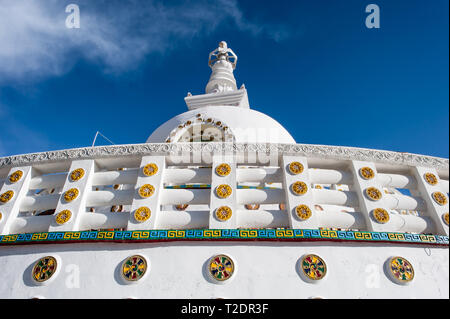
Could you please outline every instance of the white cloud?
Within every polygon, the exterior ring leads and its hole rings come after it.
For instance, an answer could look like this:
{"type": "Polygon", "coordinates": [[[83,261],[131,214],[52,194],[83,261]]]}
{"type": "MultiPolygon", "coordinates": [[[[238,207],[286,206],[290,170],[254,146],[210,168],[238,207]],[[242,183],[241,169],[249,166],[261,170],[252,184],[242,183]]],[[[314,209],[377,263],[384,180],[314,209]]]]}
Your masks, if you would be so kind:
{"type": "Polygon", "coordinates": [[[72,68],[73,64],[80,58],[98,63],[104,72],[119,73],[136,67],[150,53],[159,52],[163,53],[173,48],[174,43],[187,42],[199,35],[214,31],[222,23],[233,23],[238,30],[256,35],[263,33],[277,41],[287,38],[288,32],[280,26],[258,25],[247,20],[238,6],[236,0],[201,1],[189,1],[174,5],[168,5],[166,1],[152,1],[122,0],[98,1],[76,0],[67,1],[49,0],[0,0],[0,84],[13,82],[34,81],[39,79],[63,74],[72,68]],[[79,5],[81,14],[80,29],[66,29],[65,24],[67,14],[64,7],[70,3],[79,5]]]}

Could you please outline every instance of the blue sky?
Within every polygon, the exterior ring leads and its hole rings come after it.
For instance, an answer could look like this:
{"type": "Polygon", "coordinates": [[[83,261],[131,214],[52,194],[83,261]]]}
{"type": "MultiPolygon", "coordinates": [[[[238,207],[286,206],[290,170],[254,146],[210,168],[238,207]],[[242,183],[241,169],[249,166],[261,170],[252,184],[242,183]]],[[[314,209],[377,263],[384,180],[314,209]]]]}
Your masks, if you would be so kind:
{"type": "MultiPolygon", "coordinates": [[[[153,130],[170,118],[187,110],[183,99],[188,91],[202,95],[210,74],[207,64],[208,54],[224,39],[239,57],[235,76],[239,86],[244,82],[248,91],[251,108],[267,114],[284,125],[298,143],[352,146],[449,157],[449,25],[447,0],[416,0],[362,1],[358,0],[256,1],[181,1],[9,0],[0,0],[0,156],[90,146],[97,129],[116,144],[144,143],[153,130]],[[369,29],[365,27],[366,5],[374,3],[380,7],[380,29],[369,29]],[[80,6],[80,29],[67,29],[65,8],[70,2],[80,6]]],[[[108,145],[108,141],[98,138],[96,145],[108,145]]]]}

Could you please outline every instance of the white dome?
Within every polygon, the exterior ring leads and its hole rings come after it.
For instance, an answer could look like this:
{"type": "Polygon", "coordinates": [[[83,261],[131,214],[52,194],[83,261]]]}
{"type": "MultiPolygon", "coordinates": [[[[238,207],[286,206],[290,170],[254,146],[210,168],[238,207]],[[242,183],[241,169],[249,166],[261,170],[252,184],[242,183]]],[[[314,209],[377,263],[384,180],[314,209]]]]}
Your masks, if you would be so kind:
{"type": "Polygon", "coordinates": [[[226,141],[230,141],[228,138],[237,143],[296,143],[292,136],[277,121],[262,113],[251,109],[232,106],[208,106],[188,111],[176,116],[163,124],[153,132],[147,140],[147,143],[182,142],[187,142],[186,133],[189,129],[192,131],[194,126],[201,124],[204,127],[220,128],[226,138],[226,141]]]}

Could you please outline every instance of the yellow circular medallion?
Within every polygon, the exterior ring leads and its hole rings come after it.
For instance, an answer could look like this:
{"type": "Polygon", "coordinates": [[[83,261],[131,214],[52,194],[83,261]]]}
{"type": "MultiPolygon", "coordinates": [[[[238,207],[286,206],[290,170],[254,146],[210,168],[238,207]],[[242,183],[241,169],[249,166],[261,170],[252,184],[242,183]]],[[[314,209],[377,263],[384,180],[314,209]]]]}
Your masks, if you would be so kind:
{"type": "Polygon", "coordinates": [[[389,264],[388,264],[391,276],[392,279],[401,284],[405,284],[413,280],[414,278],[414,269],[412,265],[409,261],[402,257],[397,257],[390,258],[389,264]]]}
{"type": "Polygon", "coordinates": [[[432,173],[426,173],[424,176],[425,179],[428,184],[432,185],[436,185],[438,182],[438,178],[432,173]]]}
{"type": "Polygon", "coordinates": [[[0,202],[5,203],[9,202],[13,197],[14,195],[14,191],[10,190],[8,191],[7,191],[0,195],[0,202]]]}
{"type": "Polygon", "coordinates": [[[390,219],[389,213],[384,209],[382,208],[375,208],[372,213],[375,220],[378,222],[383,224],[388,222],[390,219]]]}
{"type": "Polygon", "coordinates": [[[438,191],[439,192],[436,192],[432,193],[432,196],[437,203],[442,206],[447,204],[447,197],[442,193],[438,191]]]}
{"type": "Polygon", "coordinates": [[[23,175],[23,172],[20,170],[18,170],[14,172],[9,176],[9,180],[11,183],[15,183],[20,180],[23,175]]]}
{"type": "Polygon", "coordinates": [[[149,208],[144,206],[137,209],[134,214],[135,220],[141,223],[149,219],[151,215],[151,212],[149,208]]]}
{"type": "Polygon", "coordinates": [[[65,223],[71,219],[72,214],[70,210],[62,210],[62,211],[58,213],[55,217],[55,220],[57,224],[61,225],[65,223]]]}
{"type": "MultiPolygon", "coordinates": [[[[443,219],[446,225],[449,226],[449,214],[448,212],[443,214],[443,219]]],[[[1,218],[1,213],[0,215],[0,220],[1,218]]]]}
{"type": "Polygon", "coordinates": [[[147,176],[151,176],[155,175],[158,171],[158,166],[156,164],[152,163],[148,164],[143,167],[143,174],[147,176]]]}
{"type": "Polygon", "coordinates": [[[217,209],[215,214],[218,220],[223,221],[225,221],[231,218],[232,215],[232,211],[230,207],[226,206],[222,206],[217,209]]]}
{"type": "Polygon", "coordinates": [[[302,220],[306,220],[310,218],[312,216],[312,212],[310,208],[306,205],[298,205],[295,210],[296,210],[296,214],[298,218],[302,220]]]}
{"type": "Polygon", "coordinates": [[[366,195],[372,200],[377,201],[381,199],[382,197],[382,193],[377,188],[373,187],[370,187],[365,190],[366,195]]]}
{"type": "Polygon", "coordinates": [[[226,198],[230,196],[232,192],[232,188],[228,185],[224,184],[220,184],[222,185],[217,186],[216,191],[217,196],[218,196],[221,198],[226,198]]]}
{"type": "Polygon", "coordinates": [[[231,169],[230,165],[226,164],[227,163],[222,163],[216,167],[216,173],[220,176],[226,176],[230,174],[231,170],[231,169]]]}
{"type": "Polygon", "coordinates": [[[77,198],[79,194],[79,190],[76,188],[72,188],[68,190],[64,193],[64,199],[68,202],[70,202],[77,198]]]}
{"type": "Polygon", "coordinates": [[[81,179],[82,179],[85,174],[85,173],[84,169],[80,168],[78,168],[71,172],[70,177],[72,181],[77,181],[81,179]]]}
{"type": "Polygon", "coordinates": [[[153,195],[155,190],[155,189],[152,185],[148,184],[145,184],[139,188],[139,195],[143,198],[147,198],[153,195]]]}
{"type": "Polygon", "coordinates": [[[291,187],[292,187],[292,191],[297,195],[301,195],[305,194],[308,190],[307,184],[301,181],[296,181],[298,182],[293,183],[291,187]]]}
{"type": "Polygon", "coordinates": [[[366,179],[367,180],[372,179],[375,175],[374,170],[369,167],[361,167],[359,171],[362,178],[366,179]]]}
{"type": "Polygon", "coordinates": [[[304,167],[301,163],[297,162],[293,162],[289,164],[289,170],[291,173],[296,175],[302,173],[304,171],[304,167]]]}

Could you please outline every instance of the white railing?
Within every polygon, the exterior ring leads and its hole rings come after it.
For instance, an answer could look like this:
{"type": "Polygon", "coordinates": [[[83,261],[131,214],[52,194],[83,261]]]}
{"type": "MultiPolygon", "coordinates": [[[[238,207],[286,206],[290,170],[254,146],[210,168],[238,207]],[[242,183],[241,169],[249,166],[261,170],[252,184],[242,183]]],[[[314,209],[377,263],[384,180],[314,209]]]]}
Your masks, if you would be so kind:
{"type": "Polygon", "coordinates": [[[103,147],[24,155],[0,159],[0,194],[14,193],[0,204],[0,234],[97,229],[178,229],[233,228],[332,228],[448,235],[448,225],[444,216],[448,213],[448,160],[411,154],[327,146],[289,145],[241,146],[214,143],[208,144],[186,145],[150,144],[103,147]],[[134,214],[139,207],[148,207],[151,213],[148,219],[137,221],[134,214]],[[144,183],[154,186],[154,193],[149,197],[139,197],[138,190],[144,183]],[[217,209],[223,205],[231,209],[229,219],[221,220],[216,217],[217,209]],[[218,197],[216,187],[223,184],[230,186],[231,195],[225,198],[218,197]],[[295,194],[291,186],[297,181],[303,181],[307,186],[305,194],[295,194]],[[380,198],[374,201],[365,194],[371,186],[382,192],[380,198]],[[158,168],[156,174],[148,176],[143,173],[143,167],[153,162],[158,168]],[[374,215],[375,208],[384,209],[388,214],[388,221],[377,220],[374,215]],[[299,174],[294,174],[288,169],[291,162],[299,162],[304,168],[299,174]],[[228,165],[230,172],[222,177],[215,172],[217,166],[224,163],[228,165]],[[78,195],[72,202],[64,199],[66,191],[74,188],[78,189],[78,195]],[[306,205],[310,211],[309,216],[298,217],[296,208],[300,205],[306,205]],[[82,167],[85,175],[79,180],[71,180],[70,173],[82,167]],[[64,210],[70,210],[71,217],[56,223],[56,215],[64,210]],[[361,167],[370,167],[374,177],[366,180],[361,174],[361,167]],[[11,182],[10,177],[17,171],[23,172],[18,180],[11,182]],[[400,211],[414,211],[415,215],[401,215],[400,211]],[[189,205],[183,210],[175,210],[175,205],[189,205]],[[111,212],[111,207],[122,207],[120,212],[111,212]],[[253,211],[244,206],[259,204],[253,211]],[[436,198],[437,191],[443,195],[440,202],[436,198]],[[186,184],[194,185],[190,188],[176,188],[186,184]],[[435,178],[430,183],[425,176],[435,178]]]}

